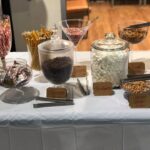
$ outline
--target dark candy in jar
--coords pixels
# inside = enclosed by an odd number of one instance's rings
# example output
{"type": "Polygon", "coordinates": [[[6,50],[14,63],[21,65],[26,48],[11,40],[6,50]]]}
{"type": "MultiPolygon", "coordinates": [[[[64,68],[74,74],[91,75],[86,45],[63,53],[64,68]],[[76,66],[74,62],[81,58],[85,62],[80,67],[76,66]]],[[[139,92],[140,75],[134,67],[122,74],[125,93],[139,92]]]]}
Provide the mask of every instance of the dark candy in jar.
{"type": "Polygon", "coordinates": [[[72,60],[70,57],[55,57],[57,58],[45,60],[42,64],[42,69],[44,74],[46,78],[54,84],[61,84],[65,82],[69,79],[72,72],[73,61],[72,60]]]}

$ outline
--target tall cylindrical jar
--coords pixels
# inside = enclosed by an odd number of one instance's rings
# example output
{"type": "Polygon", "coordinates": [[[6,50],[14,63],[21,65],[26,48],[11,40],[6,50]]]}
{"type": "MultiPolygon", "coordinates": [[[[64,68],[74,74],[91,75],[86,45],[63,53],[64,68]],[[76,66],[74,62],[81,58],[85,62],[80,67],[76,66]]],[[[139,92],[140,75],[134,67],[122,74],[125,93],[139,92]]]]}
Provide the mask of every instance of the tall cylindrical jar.
{"type": "Polygon", "coordinates": [[[129,49],[129,43],[121,39],[114,37],[116,36],[112,33],[108,33],[104,36],[106,37],[102,40],[97,40],[93,42],[92,47],[91,57],[92,59],[91,65],[92,75],[93,82],[111,82],[113,86],[114,87],[118,87],[120,84],[120,80],[127,77],[128,71],[128,67],[129,49]]]}

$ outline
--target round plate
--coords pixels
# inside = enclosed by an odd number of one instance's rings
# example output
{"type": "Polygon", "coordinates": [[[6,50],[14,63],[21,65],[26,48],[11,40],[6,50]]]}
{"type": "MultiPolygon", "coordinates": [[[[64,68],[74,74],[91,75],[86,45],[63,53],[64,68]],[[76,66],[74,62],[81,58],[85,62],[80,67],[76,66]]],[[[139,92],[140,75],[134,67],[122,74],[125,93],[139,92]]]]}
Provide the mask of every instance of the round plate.
{"type": "Polygon", "coordinates": [[[3,102],[13,104],[20,104],[25,103],[31,101],[37,96],[39,96],[39,91],[36,89],[32,87],[23,87],[19,88],[11,88],[7,90],[2,94],[1,93],[0,98],[3,102]]]}

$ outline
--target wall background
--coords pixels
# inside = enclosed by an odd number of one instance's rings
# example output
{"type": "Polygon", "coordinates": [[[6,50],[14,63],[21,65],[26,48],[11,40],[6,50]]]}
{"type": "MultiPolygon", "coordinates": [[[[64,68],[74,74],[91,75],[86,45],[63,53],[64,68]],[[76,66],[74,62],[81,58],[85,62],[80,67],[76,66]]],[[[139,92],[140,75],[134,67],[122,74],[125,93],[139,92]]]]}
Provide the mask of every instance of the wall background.
{"type": "Polygon", "coordinates": [[[29,31],[35,29],[35,30],[40,28],[41,26],[45,26],[48,28],[52,27],[54,24],[59,22],[62,18],[63,17],[65,17],[65,11],[66,9],[62,7],[65,7],[65,0],[12,0],[11,2],[10,0],[11,7],[13,24],[14,28],[15,39],[16,45],[16,50],[19,51],[26,51],[26,46],[24,41],[21,35],[21,33],[25,31],[29,31]]]}

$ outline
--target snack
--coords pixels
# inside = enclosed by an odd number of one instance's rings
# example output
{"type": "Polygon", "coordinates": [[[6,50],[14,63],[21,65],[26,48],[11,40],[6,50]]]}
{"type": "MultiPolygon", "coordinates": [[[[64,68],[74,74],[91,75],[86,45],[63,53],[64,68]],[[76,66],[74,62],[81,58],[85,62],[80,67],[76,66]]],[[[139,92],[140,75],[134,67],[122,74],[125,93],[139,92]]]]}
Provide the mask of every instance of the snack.
{"type": "Polygon", "coordinates": [[[127,66],[128,54],[126,51],[95,51],[93,52],[92,61],[92,76],[93,82],[107,82],[107,81],[112,83],[114,87],[116,87],[120,85],[120,79],[122,79],[126,77],[126,73],[125,66],[127,66]]]}
{"type": "Polygon", "coordinates": [[[38,48],[37,46],[42,42],[50,39],[53,33],[51,30],[47,30],[46,28],[42,27],[39,31],[35,30],[37,31],[34,30],[29,32],[30,31],[24,32],[22,34],[27,44],[27,47],[30,52],[31,56],[31,68],[36,70],[40,70],[40,65],[39,61],[38,48]]]}
{"type": "Polygon", "coordinates": [[[22,59],[11,60],[7,59],[9,60],[6,60],[6,69],[3,73],[1,70],[1,77],[4,77],[2,78],[1,78],[1,82],[0,84],[5,87],[11,88],[12,87],[19,87],[24,85],[28,83],[30,80],[32,76],[32,72],[30,68],[26,63],[26,61],[22,59]]]}
{"type": "Polygon", "coordinates": [[[67,81],[70,77],[72,70],[73,62],[70,57],[63,56],[65,57],[57,57],[53,59],[50,59],[43,61],[42,66],[41,65],[44,74],[46,78],[52,82],[52,83],[57,84],[61,84],[67,81]]]}
{"type": "Polygon", "coordinates": [[[122,88],[128,92],[134,94],[140,94],[145,93],[149,91],[150,91],[150,81],[133,81],[135,82],[130,82],[124,83],[122,84],[122,88]]]}
{"type": "Polygon", "coordinates": [[[11,45],[11,27],[9,19],[9,17],[6,17],[6,18],[0,21],[0,57],[3,58],[8,54],[8,51],[10,51],[11,45]]]}
{"type": "Polygon", "coordinates": [[[140,28],[124,28],[124,29],[119,31],[119,34],[120,38],[121,38],[133,44],[139,43],[140,42],[146,37],[147,33],[148,32],[144,29],[140,28]]]}

